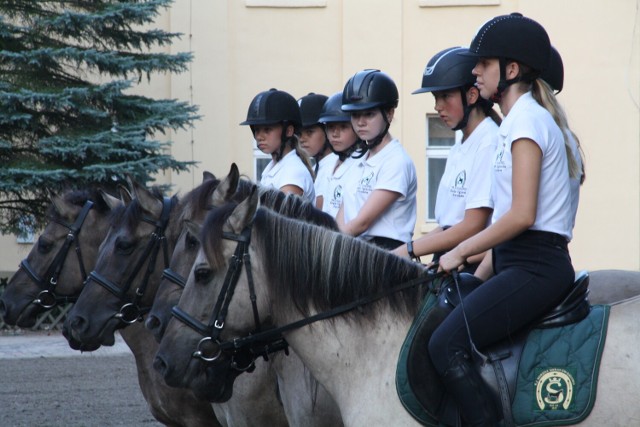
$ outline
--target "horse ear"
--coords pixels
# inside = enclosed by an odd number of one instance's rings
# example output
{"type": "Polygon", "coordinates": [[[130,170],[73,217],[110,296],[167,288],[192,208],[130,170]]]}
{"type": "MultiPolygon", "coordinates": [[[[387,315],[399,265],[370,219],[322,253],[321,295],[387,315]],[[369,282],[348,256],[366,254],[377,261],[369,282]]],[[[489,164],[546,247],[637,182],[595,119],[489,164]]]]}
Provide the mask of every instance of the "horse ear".
{"type": "Polygon", "coordinates": [[[259,198],[257,187],[251,189],[251,194],[236,207],[227,222],[235,234],[239,234],[246,227],[252,222],[257,210],[259,198]]]}
{"type": "Polygon", "coordinates": [[[119,195],[120,195],[120,199],[124,205],[128,205],[132,200],[133,198],[128,188],[121,184],[120,183],[117,187],[119,195]]]}
{"type": "Polygon", "coordinates": [[[237,190],[239,181],[239,171],[236,164],[232,163],[229,174],[220,183],[216,188],[211,197],[212,207],[218,207],[230,200],[237,190]]]}
{"type": "Polygon", "coordinates": [[[214,180],[216,179],[214,175],[211,172],[205,171],[203,173],[203,183],[209,181],[214,180]]]}
{"type": "Polygon", "coordinates": [[[187,229],[189,233],[199,240],[200,240],[200,234],[202,227],[203,226],[199,224],[190,220],[184,220],[184,225],[187,229]]]}
{"type": "Polygon", "coordinates": [[[64,199],[64,198],[52,192],[49,195],[52,204],[57,213],[63,218],[67,217],[71,215],[71,211],[70,206],[64,199]]]}
{"type": "Polygon", "coordinates": [[[114,210],[115,209],[123,204],[122,200],[110,195],[101,189],[98,192],[100,196],[109,208],[110,210],[114,210]]]}
{"type": "Polygon", "coordinates": [[[155,215],[160,216],[162,209],[162,202],[152,195],[150,191],[144,186],[140,184],[136,181],[132,181],[132,187],[134,196],[139,202],[142,209],[147,212],[155,215]]]}

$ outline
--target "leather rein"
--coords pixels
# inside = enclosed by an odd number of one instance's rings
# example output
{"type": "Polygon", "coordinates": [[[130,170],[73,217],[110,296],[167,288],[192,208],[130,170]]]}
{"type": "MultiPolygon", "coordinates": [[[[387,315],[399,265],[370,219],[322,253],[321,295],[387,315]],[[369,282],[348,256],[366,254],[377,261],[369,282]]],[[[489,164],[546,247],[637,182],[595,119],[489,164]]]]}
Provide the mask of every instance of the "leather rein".
{"type": "Polygon", "coordinates": [[[169,222],[173,199],[164,196],[162,211],[158,220],[143,216],[141,220],[155,226],[150,239],[141,255],[134,266],[133,270],[122,286],[112,281],[94,270],[89,275],[85,282],[94,281],[117,297],[123,304],[114,317],[127,324],[131,324],[141,319],[143,315],[149,312],[152,307],[141,306],[141,302],[148,285],[149,280],[154,271],[158,254],[162,249],[165,268],[169,265],[168,243],[165,234],[169,222]],[[129,298],[127,295],[137,275],[148,259],[147,267],[140,285],[136,290],[133,298],[129,298]]]}
{"type": "Polygon", "coordinates": [[[41,278],[26,258],[21,261],[19,266],[40,288],[44,288],[32,302],[46,309],[52,308],[58,304],[77,301],[78,295],[64,296],[58,295],[56,292],[57,283],[69,251],[74,244],[82,276],[83,282],[86,280],[87,276],[80,246],[77,238],[84,222],[94,204],[91,200],[87,200],[75,221],[71,224],[53,218],[52,221],[68,229],[69,231],[62,246],[41,278]]]}
{"type": "Polygon", "coordinates": [[[206,362],[214,362],[224,353],[228,355],[232,361],[231,366],[237,370],[243,371],[252,369],[254,361],[261,356],[266,360],[269,354],[283,350],[288,354],[288,344],[283,335],[286,332],[297,329],[318,321],[328,319],[351,311],[400,291],[429,282],[429,291],[435,293],[439,290],[430,285],[439,274],[427,269],[424,275],[354,301],[280,327],[262,330],[256,300],[255,286],[251,270],[249,248],[251,228],[247,226],[240,235],[224,232],[222,238],[238,242],[215,305],[209,324],[204,324],[177,306],[172,307],[172,316],[203,336],[192,355],[193,358],[198,358],[206,362]],[[255,325],[255,330],[245,336],[226,341],[220,340],[230,302],[241,273],[243,263],[247,274],[247,280],[255,325]],[[240,367],[236,360],[251,360],[248,365],[240,367]]]}

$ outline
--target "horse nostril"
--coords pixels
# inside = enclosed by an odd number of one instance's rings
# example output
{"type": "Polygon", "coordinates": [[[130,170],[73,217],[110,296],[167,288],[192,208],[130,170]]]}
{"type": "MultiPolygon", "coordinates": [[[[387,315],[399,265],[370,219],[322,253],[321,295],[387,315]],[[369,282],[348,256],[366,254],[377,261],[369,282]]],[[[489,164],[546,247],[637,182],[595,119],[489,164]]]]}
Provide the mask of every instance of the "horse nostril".
{"type": "Polygon", "coordinates": [[[167,377],[168,373],[168,366],[164,359],[161,355],[156,355],[153,362],[153,368],[158,372],[165,378],[167,377]]]}
{"type": "Polygon", "coordinates": [[[150,313],[145,321],[145,327],[150,331],[154,331],[158,329],[160,327],[161,323],[159,319],[155,315],[151,314],[150,313]]]}

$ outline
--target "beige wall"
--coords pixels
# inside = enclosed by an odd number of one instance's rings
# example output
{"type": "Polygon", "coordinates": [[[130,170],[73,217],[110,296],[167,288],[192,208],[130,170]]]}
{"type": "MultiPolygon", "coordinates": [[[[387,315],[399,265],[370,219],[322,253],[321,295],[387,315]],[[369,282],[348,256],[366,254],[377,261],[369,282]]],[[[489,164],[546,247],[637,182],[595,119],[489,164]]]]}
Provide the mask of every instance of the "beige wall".
{"type": "MultiPolygon", "coordinates": [[[[297,98],[311,91],[329,95],[339,90],[353,73],[364,68],[379,68],[394,77],[400,92],[400,103],[391,131],[403,144],[415,162],[419,177],[418,232],[425,228],[425,114],[433,111],[433,98],[427,94],[415,96],[409,94],[420,85],[421,74],[428,59],[439,50],[456,45],[468,45],[476,31],[484,21],[496,15],[518,11],[537,20],[545,26],[565,61],[565,87],[559,98],[567,110],[572,127],[581,139],[587,162],[587,180],[582,189],[580,206],[571,251],[575,268],[592,270],[607,268],[640,269],[640,151],[640,22],[637,0],[596,1],[590,0],[438,0],[446,4],[492,4],[481,6],[421,7],[437,0],[235,0],[231,1],[177,0],[170,12],[160,19],[172,31],[184,33],[183,39],[172,47],[174,51],[193,50],[195,57],[190,72],[170,77],[160,76],[142,90],[155,97],[172,97],[198,104],[203,117],[192,130],[176,133],[173,154],[177,159],[201,162],[191,173],[164,174],[159,180],[173,182],[177,191],[186,192],[199,183],[204,169],[224,176],[231,162],[236,162],[244,174],[253,175],[251,136],[247,128],[239,126],[254,95],[272,87],[288,91],[297,98]],[[307,8],[247,7],[256,4],[319,4],[324,6],[307,8]]],[[[9,247],[10,256],[0,260],[0,270],[14,270],[24,250],[16,248],[4,238],[0,243],[4,249],[9,247]]]]}

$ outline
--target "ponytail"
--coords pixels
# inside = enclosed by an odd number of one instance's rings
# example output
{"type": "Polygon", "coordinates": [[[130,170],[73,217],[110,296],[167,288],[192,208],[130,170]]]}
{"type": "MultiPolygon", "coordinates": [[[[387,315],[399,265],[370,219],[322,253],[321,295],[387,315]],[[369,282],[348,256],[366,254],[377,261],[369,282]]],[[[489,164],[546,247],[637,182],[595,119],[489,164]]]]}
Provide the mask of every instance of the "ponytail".
{"type": "Polygon", "coordinates": [[[557,100],[550,86],[543,80],[539,78],[534,80],[532,87],[532,94],[535,100],[551,114],[555,122],[561,130],[563,135],[568,162],[569,176],[575,179],[579,179],[581,184],[583,183],[585,178],[584,163],[584,155],[578,138],[569,127],[567,118],[564,110],[557,100]],[[582,165],[582,170],[573,154],[570,142],[570,136],[574,138],[577,144],[578,152],[582,165]]]}
{"type": "Polygon", "coordinates": [[[314,168],[307,153],[301,149],[298,138],[296,134],[293,134],[285,143],[289,144],[296,153],[303,163],[308,170],[311,176],[314,181],[316,176],[314,170],[314,168]]]}

